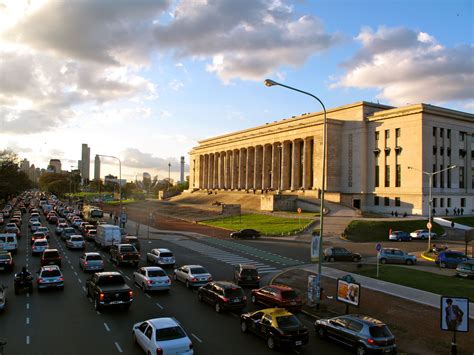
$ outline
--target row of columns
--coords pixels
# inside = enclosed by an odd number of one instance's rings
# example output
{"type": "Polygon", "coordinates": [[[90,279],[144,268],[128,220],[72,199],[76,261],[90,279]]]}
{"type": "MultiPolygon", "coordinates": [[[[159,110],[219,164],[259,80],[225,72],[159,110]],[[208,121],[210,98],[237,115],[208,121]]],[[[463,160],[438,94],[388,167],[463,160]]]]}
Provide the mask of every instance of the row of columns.
{"type": "Polygon", "coordinates": [[[262,190],[266,189],[279,190],[290,190],[309,189],[313,188],[314,146],[313,136],[308,138],[286,141],[229,150],[200,155],[197,164],[196,174],[199,180],[199,188],[203,189],[262,190]]]}

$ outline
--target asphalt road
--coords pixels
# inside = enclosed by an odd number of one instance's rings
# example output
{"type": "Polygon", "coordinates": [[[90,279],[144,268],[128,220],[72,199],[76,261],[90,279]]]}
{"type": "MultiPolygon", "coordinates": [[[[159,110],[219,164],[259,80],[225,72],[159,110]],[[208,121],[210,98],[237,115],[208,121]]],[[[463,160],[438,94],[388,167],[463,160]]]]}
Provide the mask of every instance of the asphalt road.
{"type": "MultiPolygon", "coordinates": [[[[86,295],[84,286],[89,275],[82,272],[77,264],[82,251],[68,251],[59,237],[55,236],[53,227],[46,223],[42,217],[43,223],[51,229],[50,248],[58,248],[63,257],[64,291],[50,290],[39,293],[36,288],[32,294],[13,295],[13,273],[0,273],[0,282],[9,286],[7,306],[1,317],[0,336],[8,341],[4,354],[95,354],[139,354],[143,351],[132,342],[131,329],[133,324],[147,319],[168,316],[174,317],[182,324],[192,341],[196,354],[271,354],[264,341],[255,336],[241,333],[238,313],[217,314],[211,306],[199,302],[195,291],[188,290],[180,282],[173,282],[170,293],[145,294],[134,285],[135,300],[129,310],[111,309],[96,312],[86,295]]],[[[145,265],[144,256],[150,248],[163,247],[173,250],[178,264],[201,264],[211,272],[215,280],[230,280],[232,276],[232,264],[248,261],[255,264],[263,274],[271,275],[276,270],[308,261],[301,257],[304,246],[290,247],[291,243],[286,246],[278,243],[272,249],[264,242],[237,242],[216,240],[211,238],[193,239],[176,236],[163,236],[163,240],[142,241],[142,260],[141,265],[145,265]]],[[[40,266],[39,257],[31,257],[27,225],[28,215],[23,216],[22,237],[19,241],[20,247],[15,259],[15,272],[19,272],[25,264],[31,272],[36,272],[40,266]]],[[[311,320],[300,313],[300,318],[310,330],[310,343],[299,352],[302,354],[349,354],[348,350],[329,342],[318,339],[313,332],[311,320]]],[[[107,253],[102,252],[106,265],[106,270],[120,270],[131,287],[134,268],[130,267],[117,267],[109,262],[107,253]]],[[[96,251],[95,246],[88,242],[86,251],[96,251]]],[[[245,311],[250,311],[258,309],[249,302],[245,311]]],[[[294,355],[298,352],[288,351],[294,355]]]]}

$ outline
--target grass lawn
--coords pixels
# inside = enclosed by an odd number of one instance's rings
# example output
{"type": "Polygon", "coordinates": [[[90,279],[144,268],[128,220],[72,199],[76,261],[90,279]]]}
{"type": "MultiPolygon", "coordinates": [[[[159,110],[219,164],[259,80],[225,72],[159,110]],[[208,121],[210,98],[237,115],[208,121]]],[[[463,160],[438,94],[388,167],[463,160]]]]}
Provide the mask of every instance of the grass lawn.
{"type": "MultiPolygon", "coordinates": [[[[122,199],[122,204],[128,204],[138,202],[138,200],[132,199],[124,199],[123,201],[122,199]]],[[[104,201],[105,204],[112,205],[120,205],[120,201],[118,200],[114,200],[112,201],[104,201]]]]}
{"type": "Polygon", "coordinates": [[[265,235],[279,235],[297,232],[301,230],[309,224],[313,220],[306,218],[297,219],[293,218],[287,218],[257,214],[245,214],[240,217],[239,216],[227,217],[199,222],[201,224],[232,230],[249,229],[254,229],[265,235]]]}
{"type": "MultiPolygon", "coordinates": [[[[427,220],[411,220],[389,221],[362,221],[356,220],[351,222],[345,231],[345,235],[349,240],[357,242],[373,242],[386,241],[388,240],[389,230],[395,231],[399,230],[408,232],[409,233],[418,229],[426,229],[427,220]]],[[[440,235],[444,232],[443,228],[433,222],[433,227],[432,231],[440,235]]]]}
{"type": "Polygon", "coordinates": [[[456,223],[457,223],[469,226],[474,227],[474,217],[458,217],[454,218],[445,218],[447,219],[456,223]]]}
{"type": "MultiPolygon", "coordinates": [[[[380,265],[379,275],[379,279],[389,282],[406,286],[442,295],[465,297],[469,298],[470,302],[474,302],[474,280],[469,280],[463,279],[453,276],[447,276],[401,267],[389,265],[380,265]]],[[[374,266],[364,270],[356,271],[357,273],[367,277],[376,278],[376,267],[374,266]]]]}

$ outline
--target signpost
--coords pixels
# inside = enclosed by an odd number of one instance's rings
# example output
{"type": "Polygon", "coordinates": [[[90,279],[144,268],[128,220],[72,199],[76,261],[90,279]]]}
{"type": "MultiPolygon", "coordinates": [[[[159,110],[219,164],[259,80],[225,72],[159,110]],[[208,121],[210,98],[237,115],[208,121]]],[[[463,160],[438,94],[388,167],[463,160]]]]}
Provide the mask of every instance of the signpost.
{"type": "Polygon", "coordinates": [[[444,331],[452,331],[453,335],[451,345],[451,355],[457,355],[456,332],[469,332],[469,298],[457,297],[441,296],[440,319],[440,328],[444,331]]]}
{"type": "Polygon", "coordinates": [[[426,226],[427,226],[427,229],[431,230],[432,228],[432,223],[430,222],[428,222],[426,226]]]}
{"type": "Polygon", "coordinates": [[[147,234],[148,243],[151,243],[150,238],[150,224],[152,223],[153,219],[153,214],[151,211],[149,214],[149,221],[148,225],[147,234]]]}
{"type": "Polygon", "coordinates": [[[360,301],[360,284],[355,282],[355,279],[351,275],[347,275],[337,280],[337,300],[346,304],[346,315],[349,311],[349,305],[353,305],[359,307],[360,301]]]}
{"type": "Polygon", "coordinates": [[[376,244],[377,258],[377,273],[376,275],[378,279],[379,276],[379,255],[382,248],[381,244],[379,243],[376,244]]]}

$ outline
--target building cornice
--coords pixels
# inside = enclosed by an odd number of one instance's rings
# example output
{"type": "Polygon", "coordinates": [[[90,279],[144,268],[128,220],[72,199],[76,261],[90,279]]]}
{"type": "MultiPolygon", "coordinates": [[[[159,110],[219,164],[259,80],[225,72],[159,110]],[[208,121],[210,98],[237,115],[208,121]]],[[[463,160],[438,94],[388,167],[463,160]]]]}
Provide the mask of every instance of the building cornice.
{"type": "Polygon", "coordinates": [[[375,121],[389,119],[413,114],[424,113],[428,113],[443,117],[454,119],[462,120],[474,123],[474,115],[464,112],[449,109],[431,105],[422,103],[418,104],[407,106],[399,108],[395,108],[388,110],[376,112],[366,118],[370,121],[375,121]]]}

